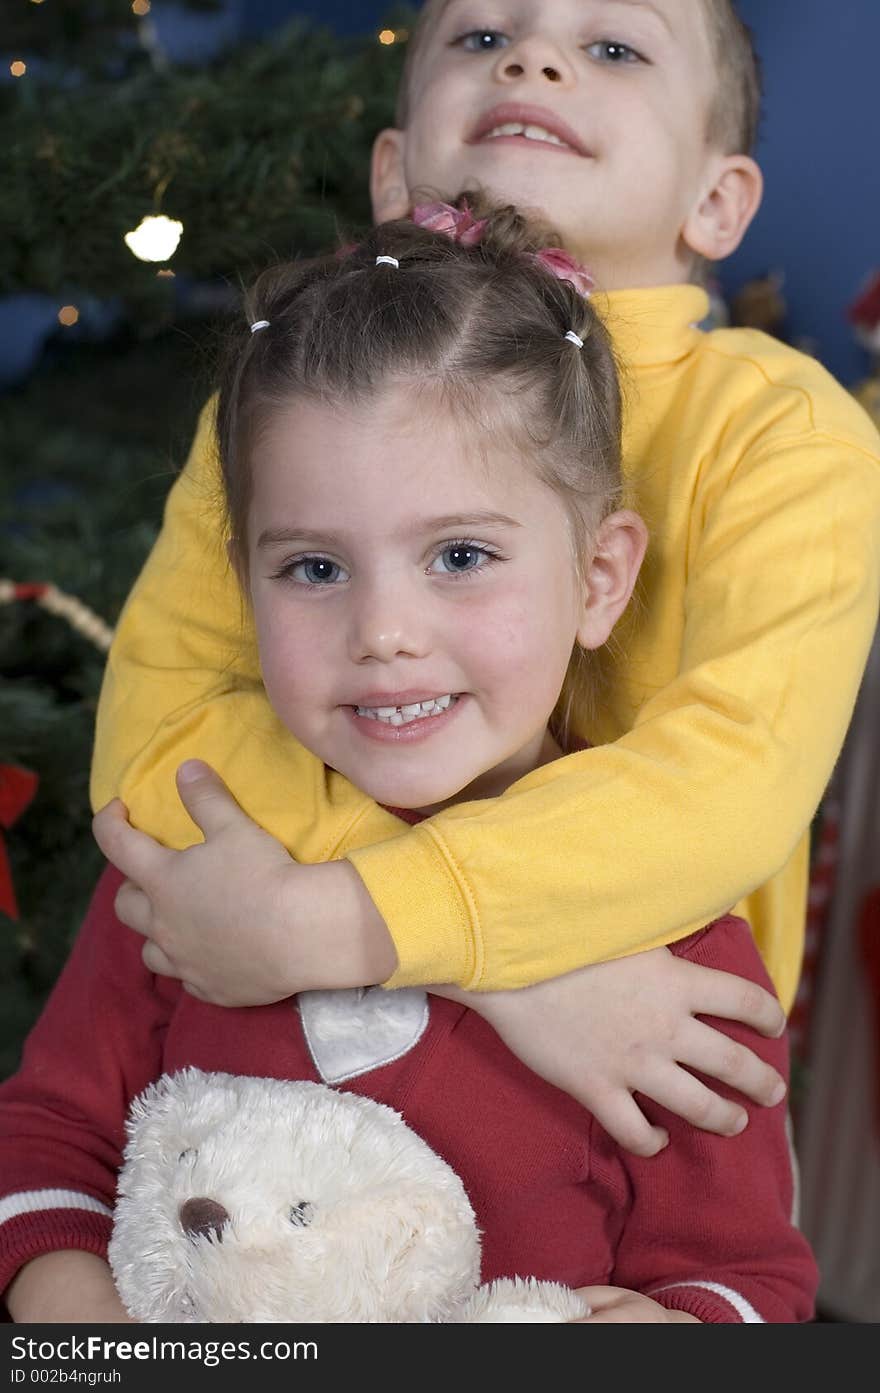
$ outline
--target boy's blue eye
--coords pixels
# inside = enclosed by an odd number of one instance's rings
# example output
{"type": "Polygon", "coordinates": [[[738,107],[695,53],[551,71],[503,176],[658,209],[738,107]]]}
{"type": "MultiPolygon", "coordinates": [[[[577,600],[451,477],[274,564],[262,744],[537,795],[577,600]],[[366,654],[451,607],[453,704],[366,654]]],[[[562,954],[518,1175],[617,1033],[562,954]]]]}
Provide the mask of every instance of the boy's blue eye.
{"type": "Polygon", "coordinates": [[[508,41],[505,35],[498,31],[486,30],[476,30],[465,34],[455,41],[455,44],[470,52],[491,52],[497,48],[504,47],[508,41]]]}
{"type": "Polygon", "coordinates": [[[638,63],[643,61],[641,55],[628,45],[617,41],[601,40],[587,46],[586,51],[589,56],[609,64],[623,64],[638,63]]]}

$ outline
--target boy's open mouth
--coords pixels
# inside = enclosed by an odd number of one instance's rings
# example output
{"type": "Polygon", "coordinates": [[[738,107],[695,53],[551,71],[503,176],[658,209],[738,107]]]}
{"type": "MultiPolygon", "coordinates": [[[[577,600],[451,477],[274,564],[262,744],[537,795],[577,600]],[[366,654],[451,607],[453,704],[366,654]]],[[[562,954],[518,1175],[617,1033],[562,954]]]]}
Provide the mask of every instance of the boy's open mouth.
{"type": "Polygon", "coordinates": [[[553,146],[583,156],[589,155],[576,133],[549,109],[515,103],[504,103],[493,107],[480,118],[466,143],[475,144],[492,139],[511,138],[553,146]]]}

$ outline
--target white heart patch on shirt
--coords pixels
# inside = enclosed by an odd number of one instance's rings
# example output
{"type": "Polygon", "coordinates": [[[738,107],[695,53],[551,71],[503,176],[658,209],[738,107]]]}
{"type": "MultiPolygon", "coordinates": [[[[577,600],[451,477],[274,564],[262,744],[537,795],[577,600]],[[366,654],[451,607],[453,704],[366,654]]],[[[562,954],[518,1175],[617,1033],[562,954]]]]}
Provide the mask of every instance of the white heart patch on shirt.
{"type": "Polygon", "coordinates": [[[390,1063],[408,1053],[423,1035],[429,1020],[428,993],[414,988],[387,991],[378,986],[366,989],[319,990],[300,993],[297,999],[305,1040],[320,1077],[326,1084],[338,1084],[390,1063]]]}

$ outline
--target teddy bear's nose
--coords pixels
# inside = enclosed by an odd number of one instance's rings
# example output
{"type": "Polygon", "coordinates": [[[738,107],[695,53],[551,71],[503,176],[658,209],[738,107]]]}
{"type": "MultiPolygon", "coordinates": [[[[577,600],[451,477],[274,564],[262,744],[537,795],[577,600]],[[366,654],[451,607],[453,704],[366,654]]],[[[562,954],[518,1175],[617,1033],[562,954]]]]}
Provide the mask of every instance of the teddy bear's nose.
{"type": "Polygon", "coordinates": [[[223,1206],[216,1201],[207,1197],[197,1197],[188,1200],[180,1206],[179,1213],[180,1223],[189,1237],[214,1235],[218,1241],[222,1241],[224,1227],[229,1221],[229,1215],[223,1206]]]}

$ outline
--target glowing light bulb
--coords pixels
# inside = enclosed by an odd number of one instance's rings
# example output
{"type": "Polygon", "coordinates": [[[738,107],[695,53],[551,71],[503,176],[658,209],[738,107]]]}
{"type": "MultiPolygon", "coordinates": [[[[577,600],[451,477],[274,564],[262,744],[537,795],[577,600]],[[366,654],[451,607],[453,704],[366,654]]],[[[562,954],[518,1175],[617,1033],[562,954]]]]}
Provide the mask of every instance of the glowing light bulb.
{"type": "Polygon", "coordinates": [[[396,36],[394,31],[389,29],[383,29],[378,36],[379,44],[388,45],[394,44],[396,40],[396,36]]]}
{"type": "Polygon", "coordinates": [[[13,77],[21,77],[26,73],[27,69],[26,63],[21,60],[13,60],[10,65],[10,72],[13,77]]]}
{"type": "Polygon", "coordinates": [[[140,260],[153,262],[166,261],[172,256],[176,249],[183,231],[183,223],[163,215],[145,216],[137,228],[124,234],[124,241],[135,256],[140,260]]]}
{"type": "Polygon", "coordinates": [[[150,0],[132,0],[131,8],[134,14],[138,16],[143,16],[149,13],[151,8],[150,0]]]}
{"type": "Polygon", "coordinates": [[[72,305],[65,305],[59,309],[57,317],[59,323],[66,327],[75,325],[79,319],[79,312],[76,306],[72,305]]]}

